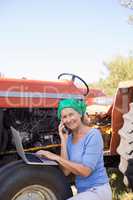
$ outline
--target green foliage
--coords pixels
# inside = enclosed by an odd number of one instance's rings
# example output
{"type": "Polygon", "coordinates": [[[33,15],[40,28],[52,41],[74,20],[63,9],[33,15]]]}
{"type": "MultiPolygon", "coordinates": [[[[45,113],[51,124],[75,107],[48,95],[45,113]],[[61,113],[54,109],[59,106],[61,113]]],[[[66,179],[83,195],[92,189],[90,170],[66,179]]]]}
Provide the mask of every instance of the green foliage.
{"type": "Polygon", "coordinates": [[[107,171],[109,178],[112,191],[113,199],[114,200],[133,200],[133,199],[130,198],[131,199],[127,198],[128,195],[128,198],[130,194],[131,197],[130,193],[128,193],[128,190],[123,183],[123,174],[121,174],[121,172],[116,168],[108,168],[107,171]]]}
{"type": "Polygon", "coordinates": [[[126,57],[118,56],[117,57],[112,60],[113,61],[108,62],[104,62],[104,64],[109,72],[109,76],[104,80],[105,79],[100,79],[99,82],[92,84],[90,84],[90,87],[102,89],[104,89],[105,93],[108,95],[114,95],[117,87],[118,87],[119,82],[122,81],[133,80],[133,57],[131,56],[126,57]]]}

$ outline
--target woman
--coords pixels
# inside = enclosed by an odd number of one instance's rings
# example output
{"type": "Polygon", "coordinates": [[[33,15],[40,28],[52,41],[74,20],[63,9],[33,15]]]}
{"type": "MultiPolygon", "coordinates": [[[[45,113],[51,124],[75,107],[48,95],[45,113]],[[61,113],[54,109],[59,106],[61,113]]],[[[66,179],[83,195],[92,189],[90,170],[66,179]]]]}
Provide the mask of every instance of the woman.
{"type": "Polygon", "coordinates": [[[59,126],[59,133],[61,140],[61,154],[60,156],[50,152],[41,150],[36,153],[39,155],[44,156],[50,159],[56,160],[61,166],[65,174],[68,175],[72,173],[76,175],[76,186],[78,193],[77,195],[69,199],[70,200],[112,200],[112,195],[111,190],[105,168],[104,169],[103,154],[103,142],[101,134],[98,129],[88,127],[84,121],[84,117],[86,109],[86,104],[82,101],[71,99],[66,99],[61,101],[60,102],[58,108],[58,117],[61,122],[59,126]],[[68,135],[69,131],[71,133],[68,135]]]}

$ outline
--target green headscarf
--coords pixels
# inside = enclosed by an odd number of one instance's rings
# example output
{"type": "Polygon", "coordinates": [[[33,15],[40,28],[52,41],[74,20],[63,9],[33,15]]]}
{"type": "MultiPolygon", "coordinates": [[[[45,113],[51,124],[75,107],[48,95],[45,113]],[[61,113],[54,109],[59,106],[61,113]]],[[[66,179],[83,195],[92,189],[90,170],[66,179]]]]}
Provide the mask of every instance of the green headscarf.
{"type": "Polygon", "coordinates": [[[61,117],[61,111],[65,108],[71,108],[78,112],[79,113],[83,116],[86,110],[86,105],[84,101],[73,99],[66,99],[62,100],[59,102],[57,116],[58,114],[58,118],[60,121],[61,117]]]}

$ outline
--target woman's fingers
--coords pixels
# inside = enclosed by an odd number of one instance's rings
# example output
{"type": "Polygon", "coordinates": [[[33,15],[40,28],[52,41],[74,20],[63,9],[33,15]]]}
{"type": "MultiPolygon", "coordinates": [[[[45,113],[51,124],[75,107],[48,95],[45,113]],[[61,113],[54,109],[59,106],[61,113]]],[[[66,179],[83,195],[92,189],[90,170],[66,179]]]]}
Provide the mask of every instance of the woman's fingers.
{"type": "Polygon", "coordinates": [[[45,154],[45,151],[44,150],[40,150],[36,152],[36,155],[41,156],[43,156],[44,158],[45,154]]]}
{"type": "Polygon", "coordinates": [[[59,132],[63,132],[63,128],[65,128],[64,124],[61,122],[59,125],[59,132]]]}
{"type": "Polygon", "coordinates": [[[45,157],[52,160],[57,160],[59,156],[55,154],[48,151],[40,150],[39,151],[35,153],[39,156],[45,157]]]}

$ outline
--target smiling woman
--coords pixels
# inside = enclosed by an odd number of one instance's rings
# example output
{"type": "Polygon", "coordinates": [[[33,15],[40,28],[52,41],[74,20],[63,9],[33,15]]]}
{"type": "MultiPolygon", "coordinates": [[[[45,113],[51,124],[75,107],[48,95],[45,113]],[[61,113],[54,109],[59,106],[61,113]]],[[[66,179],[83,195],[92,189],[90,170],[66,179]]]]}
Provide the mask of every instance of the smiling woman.
{"type": "Polygon", "coordinates": [[[58,117],[61,121],[59,127],[59,134],[61,141],[61,155],[59,156],[50,152],[41,150],[37,152],[38,155],[46,157],[50,159],[55,160],[59,163],[65,175],[70,175],[68,174],[73,173],[76,177],[75,183],[77,188],[78,194],[69,200],[76,200],[81,199],[85,200],[89,198],[92,200],[112,200],[112,195],[110,186],[106,171],[104,167],[103,158],[103,143],[101,134],[99,130],[90,127],[85,124],[83,119],[86,110],[86,106],[84,101],[71,99],[66,99],[59,102],[58,108],[58,117]],[[65,133],[63,132],[65,127],[65,133]]]}

